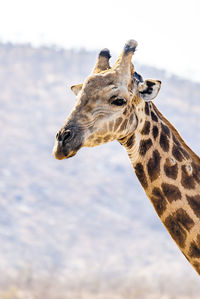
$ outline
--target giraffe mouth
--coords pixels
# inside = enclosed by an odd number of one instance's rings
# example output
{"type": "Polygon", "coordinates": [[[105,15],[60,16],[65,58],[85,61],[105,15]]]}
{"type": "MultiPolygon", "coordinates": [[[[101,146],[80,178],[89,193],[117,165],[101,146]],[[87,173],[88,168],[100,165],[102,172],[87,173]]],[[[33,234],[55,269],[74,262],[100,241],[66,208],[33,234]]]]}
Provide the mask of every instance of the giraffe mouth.
{"type": "Polygon", "coordinates": [[[65,153],[64,151],[65,157],[65,159],[71,158],[71,157],[75,156],[78,150],[73,151],[69,152],[71,153],[65,154],[65,153]]]}
{"type": "Polygon", "coordinates": [[[53,150],[53,154],[54,158],[58,159],[59,160],[67,159],[72,157],[75,156],[78,151],[82,146],[82,143],[81,143],[74,145],[73,146],[73,142],[71,143],[65,144],[65,145],[61,142],[56,141],[53,150]]]}
{"type": "Polygon", "coordinates": [[[80,145],[74,149],[73,150],[65,147],[60,146],[59,144],[55,144],[53,151],[53,154],[54,158],[58,159],[59,160],[67,159],[72,157],[76,155],[77,151],[81,148],[81,145],[80,145]]]}

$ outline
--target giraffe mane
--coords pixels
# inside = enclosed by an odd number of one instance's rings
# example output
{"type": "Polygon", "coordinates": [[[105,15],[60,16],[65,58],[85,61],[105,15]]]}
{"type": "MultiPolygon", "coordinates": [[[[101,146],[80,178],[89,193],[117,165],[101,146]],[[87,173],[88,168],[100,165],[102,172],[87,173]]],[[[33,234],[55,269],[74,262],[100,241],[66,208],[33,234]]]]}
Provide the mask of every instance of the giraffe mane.
{"type": "Polygon", "coordinates": [[[184,141],[177,130],[175,128],[163,115],[158,109],[155,105],[156,104],[152,103],[153,107],[157,113],[160,117],[160,118],[164,120],[164,121],[168,126],[174,134],[174,136],[181,142],[181,146],[182,144],[188,152],[197,163],[200,164],[200,157],[195,154],[192,150],[184,141]]]}

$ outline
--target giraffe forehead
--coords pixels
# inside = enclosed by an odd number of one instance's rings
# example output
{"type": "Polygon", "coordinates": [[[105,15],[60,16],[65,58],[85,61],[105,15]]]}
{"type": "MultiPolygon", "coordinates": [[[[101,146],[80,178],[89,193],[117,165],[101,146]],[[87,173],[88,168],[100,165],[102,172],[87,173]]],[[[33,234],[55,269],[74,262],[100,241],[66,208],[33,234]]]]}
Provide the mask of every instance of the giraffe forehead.
{"type": "Polygon", "coordinates": [[[126,93],[128,92],[127,85],[122,81],[117,78],[115,72],[111,72],[107,74],[98,74],[92,75],[87,78],[84,83],[83,89],[83,93],[87,95],[88,96],[93,96],[93,97],[100,94],[100,95],[104,95],[106,96],[107,94],[116,92],[126,93]]]}
{"type": "Polygon", "coordinates": [[[82,103],[89,104],[93,102],[94,103],[100,103],[105,100],[106,101],[107,101],[112,97],[117,97],[119,96],[124,98],[127,99],[130,97],[129,93],[126,87],[126,86],[114,84],[112,82],[111,84],[102,86],[103,85],[97,86],[95,85],[87,86],[84,88],[79,98],[82,103]]]}
{"type": "Polygon", "coordinates": [[[98,89],[102,87],[114,84],[116,82],[115,77],[114,75],[110,74],[94,74],[96,75],[92,75],[87,78],[84,83],[84,89],[85,91],[96,88],[98,89]]]}

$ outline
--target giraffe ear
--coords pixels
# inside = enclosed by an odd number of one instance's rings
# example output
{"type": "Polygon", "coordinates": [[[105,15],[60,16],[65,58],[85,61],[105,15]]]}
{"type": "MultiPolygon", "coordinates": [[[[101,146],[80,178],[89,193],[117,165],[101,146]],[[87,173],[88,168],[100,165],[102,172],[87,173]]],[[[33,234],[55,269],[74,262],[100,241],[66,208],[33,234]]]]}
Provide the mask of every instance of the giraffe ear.
{"type": "Polygon", "coordinates": [[[71,90],[73,91],[75,95],[79,95],[78,94],[82,88],[83,84],[79,84],[71,86],[71,90]]]}
{"type": "Polygon", "coordinates": [[[148,79],[141,83],[140,83],[138,88],[139,92],[140,95],[142,99],[146,101],[150,101],[156,97],[160,89],[161,85],[161,81],[157,80],[148,79]]]}

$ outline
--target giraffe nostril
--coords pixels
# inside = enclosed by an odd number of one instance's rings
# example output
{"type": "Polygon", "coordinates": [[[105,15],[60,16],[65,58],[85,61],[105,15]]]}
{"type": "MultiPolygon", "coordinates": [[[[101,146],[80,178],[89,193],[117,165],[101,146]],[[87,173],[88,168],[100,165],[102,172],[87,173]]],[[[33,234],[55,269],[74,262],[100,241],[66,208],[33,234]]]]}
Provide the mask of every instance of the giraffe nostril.
{"type": "Polygon", "coordinates": [[[71,140],[71,139],[73,136],[73,134],[71,130],[67,130],[66,129],[65,134],[63,138],[63,142],[67,142],[67,141],[71,140]]]}
{"type": "Polygon", "coordinates": [[[62,141],[62,137],[60,132],[56,134],[56,138],[59,142],[62,141]]]}

